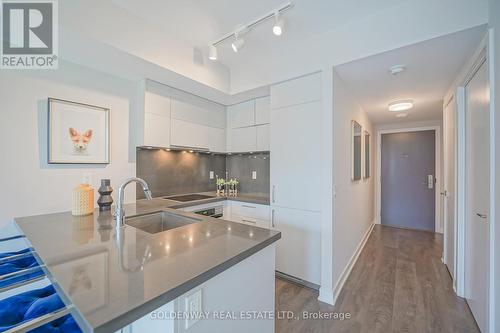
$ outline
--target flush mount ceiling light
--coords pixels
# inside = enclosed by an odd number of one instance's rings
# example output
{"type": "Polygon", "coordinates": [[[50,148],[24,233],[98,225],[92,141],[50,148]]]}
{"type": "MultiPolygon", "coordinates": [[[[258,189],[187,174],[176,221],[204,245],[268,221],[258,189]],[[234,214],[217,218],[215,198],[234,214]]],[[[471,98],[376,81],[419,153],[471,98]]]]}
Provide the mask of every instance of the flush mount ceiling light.
{"type": "Polygon", "coordinates": [[[243,46],[245,42],[241,37],[244,34],[250,31],[255,27],[260,24],[274,18],[273,33],[278,36],[282,35],[284,30],[284,26],[285,22],[282,14],[292,8],[295,5],[291,2],[287,2],[287,3],[276,9],[264,15],[245,25],[240,26],[239,28],[214,42],[209,46],[209,54],[208,56],[210,60],[218,60],[217,50],[217,46],[229,40],[233,40],[231,44],[232,48],[234,52],[238,52],[243,46]]]}
{"type": "Polygon", "coordinates": [[[389,73],[395,76],[405,71],[406,70],[406,66],[402,65],[396,65],[389,68],[389,73]]]}
{"type": "Polygon", "coordinates": [[[209,59],[214,61],[218,59],[218,56],[217,47],[213,45],[210,45],[209,48],[209,59]]]}
{"type": "Polygon", "coordinates": [[[276,13],[275,11],[274,17],[275,21],[273,27],[273,31],[274,35],[279,36],[281,36],[283,32],[284,26],[284,20],[281,16],[278,10],[276,13]]]}
{"type": "Polygon", "coordinates": [[[245,43],[244,39],[240,38],[238,33],[235,35],[235,39],[232,43],[231,46],[234,52],[236,53],[241,50],[245,43]]]}
{"type": "Polygon", "coordinates": [[[388,108],[390,112],[396,112],[405,111],[410,109],[413,108],[414,104],[412,100],[403,100],[401,101],[396,101],[389,104],[388,108]]]}

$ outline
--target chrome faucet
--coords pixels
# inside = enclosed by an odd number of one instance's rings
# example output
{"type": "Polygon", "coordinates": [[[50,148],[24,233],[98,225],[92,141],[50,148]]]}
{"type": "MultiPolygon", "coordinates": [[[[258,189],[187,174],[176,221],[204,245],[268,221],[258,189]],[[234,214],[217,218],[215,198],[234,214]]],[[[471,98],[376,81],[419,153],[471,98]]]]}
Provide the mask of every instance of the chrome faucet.
{"type": "Polygon", "coordinates": [[[115,214],[116,228],[118,229],[124,226],[124,222],[125,214],[123,207],[124,197],[124,193],[125,187],[129,184],[133,182],[139,183],[142,187],[146,198],[151,201],[152,197],[152,194],[147,183],[143,179],[134,177],[128,179],[119,187],[118,194],[118,199],[116,207],[115,214]]]}

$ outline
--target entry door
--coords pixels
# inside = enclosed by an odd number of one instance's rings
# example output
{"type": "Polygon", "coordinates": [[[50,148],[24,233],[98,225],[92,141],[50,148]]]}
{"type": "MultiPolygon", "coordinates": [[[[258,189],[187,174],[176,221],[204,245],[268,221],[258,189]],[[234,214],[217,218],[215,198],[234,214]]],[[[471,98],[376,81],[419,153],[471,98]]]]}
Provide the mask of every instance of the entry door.
{"type": "Polygon", "coordinates": [[[413,229],[435,231],[435,130],[382,134],[381,139],[381,224],[413,229]]]}
{"type": "Polygon", "coordinates": [[[444,260],[453,279],[455,279],[455,235],[456,231],[455,224],[455,210],[456,166],[456,145],[457,129],[455,99],[453,98],[445,107],[443,112],[444,136],[444,190],[441,194],[443,199],[445,234],[444,234],[446,250],[444,260]]]}
{"type": "Polygon", "coordinates": [[[465,88],[466,108],[466,206],[465,251],[465,296],[477,322],[482,332],[487,332],[488,312],[489,237],[488,218],[490,194],[489,189],[490,182],[489,173],[489,101],[488,66],[485,62],[479,69],[465,88]]]}

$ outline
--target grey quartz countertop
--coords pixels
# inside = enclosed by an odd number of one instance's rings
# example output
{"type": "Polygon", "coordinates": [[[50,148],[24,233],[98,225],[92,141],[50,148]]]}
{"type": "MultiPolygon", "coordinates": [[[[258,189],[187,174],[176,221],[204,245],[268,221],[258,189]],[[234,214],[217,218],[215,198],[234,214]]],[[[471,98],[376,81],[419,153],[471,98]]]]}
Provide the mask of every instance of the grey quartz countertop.
{"type": "Polygon", "coordinates": [[[256,193],[244,193],[237,196],[226,197],[222,196],[221,197],[217,196],[215,191],[211,192],[199,192],[193,194],[201,194],[208,195],[212,196],[212,198],[193,201],[181,203],[179,202],[171,201],[171,207],[180,208],[192,206],[202,204],[227,200],[237,201],[265,205],[270,205],[270,198],[268,194],[256,193]]]}
{"type": "MultiPolygon", "coordinates": [[[[92,216],[76,217],[67,212],[19,218],[15,219],[17,225],[34,247],[37,256],[46,267],[46,272],[65,302],[76,305],[75,318],[85,332],[109,332],[116,331],[176,298],[276,241],[281,237],[280,232],[173,210],[187,205],[165,199],[139,200],[134,204],[125,205],[126,217],[165,211],[197,219],[199,222],[155,234],[150,234],[130,226],[123,227],[121,233],[117,233],[111,212],[100,212],[96,210],[92,216]]],[[[207,203],[202,200],[188,205],[207,203]]],[[[211,200],[224,200],[223,197],[211,200]]]]}

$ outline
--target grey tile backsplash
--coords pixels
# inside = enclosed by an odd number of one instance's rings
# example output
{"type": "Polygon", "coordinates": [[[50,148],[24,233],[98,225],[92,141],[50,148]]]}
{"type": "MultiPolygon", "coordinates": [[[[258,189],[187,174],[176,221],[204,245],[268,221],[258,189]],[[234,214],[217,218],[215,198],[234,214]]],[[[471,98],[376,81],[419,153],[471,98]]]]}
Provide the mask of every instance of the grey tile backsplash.
{"type": "MultiPolygon", "coordinates": [[[[179,151],[168,151],[160,149],[137,149],[137,177],[143,178],[149,185],[154,197],[198,192],[215,191],[215,179],[209,180],[209,172],[212,171],[220,177],[225,177],[226,169],[230,178],[237,178],[240,182],[239,189],[240,193],[252,193],[265,194],[269,193],[270,172],[269,153],[224,155],[218,155],[202,153],[191,153],[179,151]],[[257,171],[257,179],[252,181],[252,171],[257,171]]],[[[136,193],[138,199],[144,199],[144,193],[139,187],[136,193]]]]}

